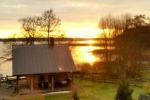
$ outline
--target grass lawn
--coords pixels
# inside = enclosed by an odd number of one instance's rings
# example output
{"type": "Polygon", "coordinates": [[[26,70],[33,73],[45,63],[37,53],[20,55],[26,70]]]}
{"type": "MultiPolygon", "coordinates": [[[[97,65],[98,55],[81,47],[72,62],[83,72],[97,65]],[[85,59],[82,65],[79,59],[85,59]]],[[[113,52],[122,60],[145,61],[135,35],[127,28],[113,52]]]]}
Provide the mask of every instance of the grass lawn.
{"type": "Polygon", "coordinates": [[[45,100],[71,100],[71,94],[57,94],[53,95],[49,95],[45,96],[45,100]]]}
{"type": "MultiPolygon", "coordinates": [[[[76,83],[78,88],[79,88],[79,94],[80,100],[114,100],[117,88],[117,85],[115,84],[103,83],[99,83],[85,80],[77,79],[76,78],[75,83],[76,83]]],[[[49,95],[45,96],[45,100],[71,100],[71,94],[61,94],[57,95],[49,95]]],[[[134,100],[138,100],[137,99],[139,95],[140,94],[144,92],[144,89],[139,87],[133,87],[135,86],[131,87],[134,89],[133,96],[134,100]]]]}

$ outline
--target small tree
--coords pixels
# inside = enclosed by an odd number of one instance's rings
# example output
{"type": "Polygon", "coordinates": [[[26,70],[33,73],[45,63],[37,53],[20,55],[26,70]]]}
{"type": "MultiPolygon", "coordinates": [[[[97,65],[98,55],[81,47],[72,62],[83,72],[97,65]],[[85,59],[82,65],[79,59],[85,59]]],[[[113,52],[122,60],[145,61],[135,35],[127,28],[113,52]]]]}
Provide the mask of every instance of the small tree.
{"type": "Polygon", "coordinates": [[[128,84],[127,80],[121,80],[119,84],[119,85],[116,96],[115,100],[134,100],[132,98],[132,94],[133,90],[131,88],[130,90],[129,83],[128,84]]]}

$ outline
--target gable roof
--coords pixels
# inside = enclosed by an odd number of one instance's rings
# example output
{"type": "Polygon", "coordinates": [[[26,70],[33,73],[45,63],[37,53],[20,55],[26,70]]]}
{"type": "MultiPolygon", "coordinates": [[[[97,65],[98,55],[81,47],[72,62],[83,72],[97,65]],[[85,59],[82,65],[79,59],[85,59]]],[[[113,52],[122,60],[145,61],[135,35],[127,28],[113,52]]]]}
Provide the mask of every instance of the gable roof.
{"type": "Polygon", "coordinates": [[[68,46],[64,45],[56,45],[52,47],[51,46],[50,49],[48,45],[31,45],[33,46],[25,45],[21,46],[17,45],[15,46],[13,46],[12,54],[13,60],[13,75],[20,75],[33,74],[50,73],[67,72],[72,72],[76,71],[76,69],[72,58],[71,53],[68,46]]]}

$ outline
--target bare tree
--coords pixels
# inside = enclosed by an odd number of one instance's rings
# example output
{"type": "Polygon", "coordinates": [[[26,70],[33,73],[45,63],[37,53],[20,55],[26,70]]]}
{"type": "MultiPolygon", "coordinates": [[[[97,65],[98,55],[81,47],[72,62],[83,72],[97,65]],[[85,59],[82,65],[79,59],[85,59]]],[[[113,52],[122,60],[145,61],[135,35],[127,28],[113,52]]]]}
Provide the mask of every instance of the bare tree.
{"type": "Polygon", "coordinates": [[[104,42],[103,50],[104,48],[103,52],[104,51],[102,55],[103,55],[104,60],[104,64],[106,73],[106,75],[112,74],[113,68],[112,68],[113,66],[112,65],[113,61],[112,60],[113,58],[112,51],[114,48],[113,49],[112,44],[113,42],[111,38],[115,38],[116,37],[123,32],[123,31],[125,27],[125,23],[124,25],[125,21],[123,19],[125,18],[121,17],[116,17],[109,15],[108,16],[102,17],[99,23],[99,27],[103,30],[102,38],[103,36],[104,40],[103,42],[104,42]]]}
{"type": "Polygon", "coordinates": [[[34,38],[38,37],[42,37],[43,35],[40,31],[40,24],[41,18],[39,17],[25,17],[27,18],[23,18],[19,20],[22,24],[22,27],[24,31],[24,37],[28,39],[27,44],[29,41],[30,44],[34,44],[34,38]]]}
{"type": "Polygon", "coordinates": [[[55,31],[58,27],[59,26],[61,21],[54,13],[52,9],[45,11],[42,15],[41,20],[42,18],[41,26],[43,30],[43,31],[47,33],[48,40],[48,44],[49,42],[50,33],[55,31]]]}

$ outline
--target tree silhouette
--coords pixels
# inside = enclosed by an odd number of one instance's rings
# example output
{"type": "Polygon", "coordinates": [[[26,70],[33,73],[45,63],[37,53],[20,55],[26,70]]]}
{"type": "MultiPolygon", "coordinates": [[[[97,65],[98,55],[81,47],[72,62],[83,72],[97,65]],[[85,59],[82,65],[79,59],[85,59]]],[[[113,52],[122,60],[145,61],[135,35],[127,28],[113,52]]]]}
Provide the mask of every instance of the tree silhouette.
{"type": "Polygon", "coordinates": [[[48,33],[47,34],[48,40],[48,44],[49,42],[50,33],[55,31],[60,24],[61,20],[55,15],[52,9],[46,11],[42,14],[41,19],[41,26],[44,32],[48,33]]]}
{"type": "Polygon", "coordinates": [[[34,44],[34,38],[38,37],[42,37],[43,35],[39,30],[40,24],[41,23],[39,23],[41,19],[38,17],[25,17],[27,18],[23,18],[19,20],[22,24],[22,27],[24,31],[24,37],[28,39],[27,44],[29,41],[30,44],[34,44]]]}
{"type": "Polygon", "coordinates": [[[125,23],[124,16],[122,17],[116,17],[109,15],[108,16],[102,17],[99,23],[100,30],[101,29],[103,30],[102,37],[106,40],[102,41],[104,42],[103,51],[102,55],[103,55],[105,70],[106,76],[112,75],[114,70],[114,68],[111,68],[115,66],[112,66],[113,62],[112,60],[113,60],[112,50],[115,48],[112,48],[111,43],[112,45],[112,40],[109,38],[114,38],[118,36],[118,35],[122,33],[125,28],[125,23]]]}

